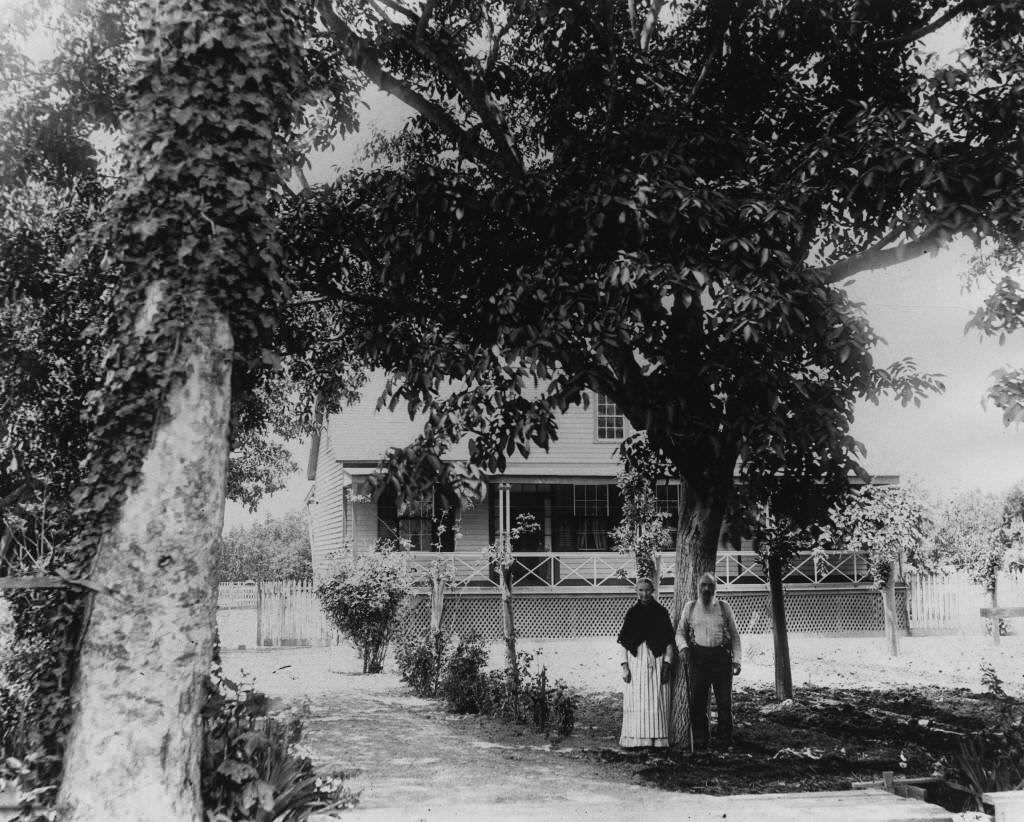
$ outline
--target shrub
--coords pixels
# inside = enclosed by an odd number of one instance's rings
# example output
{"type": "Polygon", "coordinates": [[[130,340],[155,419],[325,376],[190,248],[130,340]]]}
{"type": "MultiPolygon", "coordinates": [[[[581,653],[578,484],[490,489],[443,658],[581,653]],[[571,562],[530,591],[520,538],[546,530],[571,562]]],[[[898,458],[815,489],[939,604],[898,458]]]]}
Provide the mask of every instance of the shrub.
{"type": "Polygon", "coordinates": [[[478,634],[470,634],[460,639],[450,656],[444,669],[440,682],[438,695],[443,699],[447,710],[458,714],[473,713],[487,713],[487,690],[485,669],[487,664],[488,654],[478,634]]]}
{"type": "Polygon", "coordinates": [[[317,775],[310,759],[297,747],[303,730],[299,716],[275,718],[265,716],[266,697],[251,688],[242,687],[223,676],[219,664],[215,664],[209,680],[209,694],[202,713],[204,744],[201,766],[203,803],[207,819],[213,822],[252,820],[259,822],[298,822],[307,818],[311,812],[353,807],[359,798],[343,786],[343,776],[339,774],[323,777],[317,775]]]}
{"type": "Polygon", "coordinates": [[[1019,790],[1024,788],[1024,705],[1005,692],[1000,679],[991,666],[986,664],[982,666],[982,681],[989,695],[999,703],[999,714],[996,726],[988,732],[969,737],[961,743],[956,761],[978,809],[982,809],[982,794],[995,791],[1019,790]]]}
{"type": "Polygon", "coordinates": [[[428,637],[408,632],[400,636],[396,651],[396,661],[401,679],[411,686],[416,694],[423,697],[435,697],[439,693],[442,675],[452,652],[453,637],[450,632],[442,630],[428,637]]]}
{"type": "Polygon", "coordinates": [[[506,669],[488,674],[489,698],[486,702],[491,712],[509,722],[526,723],[543,732],[553,731],[563,736],[570,734],[574,728],[576,699],[560,679],[550,684],[545,665],[535,672],[532,667],[534,659],[531,654],[519,652],[516,662],[517,670],[506,669]]]}
{"type": "Polygon", "coordinates": [[[328,617],[334,626],[355,645],[362,658],[364,673],[380,673],[399,610],[410,589],[409,580],[391,544],[380,540],[377,551],[359,558],[342,569],[335,578],[319,586],[316,592],[328,617]]]}
{"type": "Polygon", "coordinates": [[[529,724],[538,730],[565,736],[571,734],[575,724],[576,699],[561,679],[550,684],[545,666],[535,673],[532,669],[533,655],[521,652],[517,654],[515,671],[510,667],[500,670],[486,671],[487,653],[478,635],[470,635],[460,641],[448,659],[441,678],[438,695],[444,699],[447,710],[457,713],[476,713],[497,717],[507,722],[529,724]]]}

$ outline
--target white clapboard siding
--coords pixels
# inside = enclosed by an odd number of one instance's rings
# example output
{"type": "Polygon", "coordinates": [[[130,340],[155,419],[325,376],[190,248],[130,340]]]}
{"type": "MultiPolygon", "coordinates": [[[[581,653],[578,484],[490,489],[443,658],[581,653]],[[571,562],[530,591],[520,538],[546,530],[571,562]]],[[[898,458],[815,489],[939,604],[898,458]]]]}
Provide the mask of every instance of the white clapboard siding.
{"type": "Polygon", "coordinates": [[[321,580],[333,575],[337,558],[350,534],[351,505],[347,503],[347,494],[344,471],[333,446],[329,431],[325,431],[321,437],[317,463],[317,472],[312,503],[310,507],[311,526],[311,551],[314,579],[321,580]]]}

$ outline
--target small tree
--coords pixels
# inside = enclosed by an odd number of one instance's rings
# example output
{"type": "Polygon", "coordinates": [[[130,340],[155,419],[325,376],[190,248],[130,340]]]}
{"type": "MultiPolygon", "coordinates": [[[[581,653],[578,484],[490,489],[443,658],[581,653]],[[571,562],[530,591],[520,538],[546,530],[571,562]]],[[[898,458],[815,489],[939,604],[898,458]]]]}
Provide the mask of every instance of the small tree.
{"type": "MultiPolygon", "coordinates": [[[[1015,540],[1016,520],[1014,513],[1015,497],[1002,497],[996,494],[972,490],[958,495],[949,500],[940,511],[933,541],[934,561],[943,561],[968,573],[973,580],[984,587],[994,608],[998,603],[998,575],[1003,566],[1006,556],[1015,540]]],[[[993,639],[998,642],[998,623],[993,626],[993,639]]]]}
{"type": "Polygon", "coordinates": [[[352,642],[361,655],[364,673],[380,673],[399,610],[411,587],[405,568],[394,550],[394,544],[380,539],[374,552],[360,557],[341,570],[334,578],[318,587],[316,592],[328,617],[338,630],[352,642]]]}
{"type": "Polygon", "coordinates": [[[829,510],[829,520],[816,542],[816,550],[833,550],[842,547],[867,554],[873,585],[881,591],[886,633],[890,655],[897,656],[899,652],[895,595],[895,585],[900,558],[915,560],[925,540],[930,520],[924,501],[915,489],[900,487],[869,486],[853,491],[829,510]]]}
{"type": "Polygon", "coordinates": [[[619,524],[611,531],[612,543],[620,553],[630,556],[634,561],[636,578],[647,577],[651,579],[657,592],[660,576],[659,552],[670,549],[672,544],[671,533],[665,523],[666,513],[659,511],[655,489],[658,478],[664,475],[664,468],[650,447],[645,434],[639,434],[625,443],[622,449],[623,467],[616,480],[622,496],[622,517],[619,524]]]}
{"type": "Polygon", "coordinates": [[[784,600],[783,577],[785,571],[799,553],[813,548],[813,538],[808,527],[798,525],[785,516],[773,516],[766,505],[762,516],[756,517],[751,529],[754,537],[753,542],[758,558],[768,577],[772,618],[776,698],[780,701],[793,698],[792,676],[784,600]]]}

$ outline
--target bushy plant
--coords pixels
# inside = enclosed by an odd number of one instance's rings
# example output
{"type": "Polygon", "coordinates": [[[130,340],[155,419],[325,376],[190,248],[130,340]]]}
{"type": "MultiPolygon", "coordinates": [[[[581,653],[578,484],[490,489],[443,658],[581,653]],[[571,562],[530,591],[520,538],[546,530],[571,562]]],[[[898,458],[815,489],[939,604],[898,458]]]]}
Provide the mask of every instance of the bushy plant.
{"type": "Polygon", "coordinates": [[[487,651],[478,635],[470,635],[459,642],[444,667],[439,690],[448,710],[458,713],[477,713],[499,718],[507,722],[529,724],[540,731],[556,733],[565,736],[571,734],[575,724],[576,699],[563,681],[549,682],[546,667],[533,670],[533,655],[521,652],[517,654],[514,671],[510,666],[500,670],[487,671],[487,651]]]}
{"type": "Polygon", "coordinates": [[[376,550],[344,566],[334,578],[318,587],[316,593],[328,618],[337,629],[354,644],[363,659],[363,673],[377,673],[381,671],[398,612],[411,587],[406,571],[395,552],[393,543],[379,541],[376,550]]]}
{"type": "Polygon", "coordinates": [[[409,685],[417,695],[424,697],[434,697],[438,695],[442,676],[452,651],[453,637],[451,632],[443,630],[425,637],[420,634],[407,631],[399,637],[396,649],[396,662],[401,679],[409,685]]]}
{"type": "Polygon", "coordinates": [[[509,722],[530,724],[539,731],[546,732],[552,731],[564,736],[570,734],[574,727],[575,719],[575,700],[565,683],[560,680],[549,682],[546,667],[542,665],[536,671],[533,666],[534,658],[531,654],[519,652],[516,662],[517,670],[506,669],[488,674],[488,695],[484,702],[487,712],[496,715],[509,722]]]}
{"type": "Polygon", "coordinates": [[[344,787],[342,775],[318,776],[310,759],[298,746],[302,733],[301,719],[296,715],[278,718],[265,716],[267,698],[253,689],[241,686],[223,676],[219,664],[215,665],[209,681],[209,694],[202,713],[204,736],[204,746],[201,765],[203,805],[207,822],[234,822],[239,819],[259,822],[299,822],[308,818],[311,812],[353,807],[359,797],[344,787]]]}
{"type": "Polygon", "coordinates": [[[991,698],[997,701],[999,708],[996,726],[987,732],[973,735],[962,742],[956,760],[957,765],[972,794],[977,808],[982,809],[982,795],[987,792],[1024,789],[1024,704],[1005,692],[1000,679],[992,667],[986,664],[982,668],[982,682],[991,698]]]}
{"type": "Polygon", "coordinates": [[[447,710],[456,713],[486,713],[488,688],[486,684],[486,670],[488,654],[479,635],[469,634],[459,640],[449,658],[442,674],[438,695],[444,700],[447,710]]]}

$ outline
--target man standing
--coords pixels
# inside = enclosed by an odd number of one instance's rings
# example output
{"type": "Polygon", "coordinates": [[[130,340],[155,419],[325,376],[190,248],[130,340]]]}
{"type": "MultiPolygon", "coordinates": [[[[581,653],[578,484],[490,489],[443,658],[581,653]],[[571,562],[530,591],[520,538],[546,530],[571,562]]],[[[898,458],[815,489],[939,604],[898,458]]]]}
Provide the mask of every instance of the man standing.
{"type": "Polygon", "coordinates": [[[733,612],[729,604],[716,597],[717,583],[712,573],[704,573],[698,583],[698,599],[686,602],[676,636],[676,645],[688,652],[690,673],[690,713],[695,749],[707,749],[709,740],[708,706],[709,688],[714,690],[718,714],[716,742],[724,747],[732,745],[732,726],[731,693],[733,676],[740,674],[741,643],[733,612]]]}

